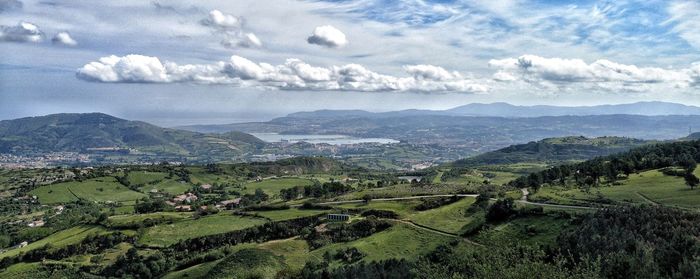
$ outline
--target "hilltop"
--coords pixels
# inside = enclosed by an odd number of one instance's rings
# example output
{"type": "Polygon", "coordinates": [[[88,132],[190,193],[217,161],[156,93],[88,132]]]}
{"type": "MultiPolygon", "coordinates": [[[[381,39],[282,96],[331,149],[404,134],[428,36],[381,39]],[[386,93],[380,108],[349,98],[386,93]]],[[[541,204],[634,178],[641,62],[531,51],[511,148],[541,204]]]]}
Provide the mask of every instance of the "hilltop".
{"type": "Polygon", "coordinates": [[[87,113],[83,114],[57,114],[0,121],[0,153],[25,154],[34,154],[52,152],[77,152],[86,153],[109,150],[129,150],[128,153],[138,153],[144,155],[183,156],[224,156],[237,155],[264,145],[264,142],[248,134],[237,132],[231,132],[213,135],[173,129],[163,128],[143,122],[126,120],[100,113],[87,113]]]}
{"type": "Polygon", "coordinates": [[[650,143],[650,141],[623,137],[607,137],[589,138],[581,136],[570,136],[572,137],[549,138],[538,141],[534,141],[524,144],[519,144],[456,161],[452,164],[456,166],[473,166],[503,164],[530,163],[537,163],[556,164],[571,161],[581,161],[625,151],[631,148],[650,143]]]}

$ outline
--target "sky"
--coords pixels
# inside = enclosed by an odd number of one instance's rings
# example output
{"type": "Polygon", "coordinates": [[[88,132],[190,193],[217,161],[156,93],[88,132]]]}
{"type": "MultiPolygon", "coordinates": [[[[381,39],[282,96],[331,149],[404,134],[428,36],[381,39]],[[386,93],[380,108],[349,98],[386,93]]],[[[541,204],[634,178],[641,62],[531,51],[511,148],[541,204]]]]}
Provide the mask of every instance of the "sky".
{"type": "Polygon", "coordinates": [[[445,109],[474,102],[506,102],[519,105],[549,104],[570,106],[627,103],[642,101],[666,101],[700,106],[700,13],[700,1],[634,1],[484,0],[462,1],[433,0],[381,1],[357,0],[301,1],[276,0],[184,1],[0,0],[0,120],[65,112],[102,112],[129,119],[142,120],[165,126],[243,122],[266,120],[293,112],[326,109],[362,109],[372,111],[411,109],[445,109]]]}

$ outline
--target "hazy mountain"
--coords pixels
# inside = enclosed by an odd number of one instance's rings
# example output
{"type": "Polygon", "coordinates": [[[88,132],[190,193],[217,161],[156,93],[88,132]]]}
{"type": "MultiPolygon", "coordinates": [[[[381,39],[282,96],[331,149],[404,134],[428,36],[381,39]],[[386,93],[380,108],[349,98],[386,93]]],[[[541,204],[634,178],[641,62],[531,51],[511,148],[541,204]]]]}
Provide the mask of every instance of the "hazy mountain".
{"type": "Polygon", "coordinates": [[[173,129],[163,128],[139,121],[130,121],[99,113],[88,113],[84,114],[59,114],[0,121],[0,153],[8,153],[23,154],[62,151],[89,152],[93,148],[104,148],[108,147],[129,148],[148,154],[187,156],[208,156],[208,154],[236,155],[255,148],[265,143],[251,135],[239,132],[211,135],[194,132],[173,129]]]}
{"type": "Polygon", "coordinates": [[[662,102],[637,102],[637,103],[614,105],[583,106],[575,107],[551,106],[544,105],[530,106],[517,106],[505,103],[478,104],[478,103],[466,105],[447,110],[446,112],[456,115],[516,117],[562,116],[567,115],[603,115],[622,114],[654,116],[661,115],[700,115],[700,107],[682,105],[682,104],[662,102]]]}
{"type": "Polygon", "coordinates": [[[569,161],[581,161],[625,151],[635,147],[653,142],[644,140],[622,137],[607,137],[589,138],[579,136],[573,137],[549,138],[524,144],[513,145],[511,146],[454,162],[454,166],[473,166],[499,164],[508,164],[529,162],[532,163],[561,163],[569,161]]]}
{"type": "Polygon", "coordinates": [[[333,121],[343,121],[343,119],[370,119],[424,116],[464,116],[487,117],[524,118],[551,116],[583,116],[606,115],[632,115],[655,116],[678,115],[700,115],[700,107],[690,106],[675,103],[659,102],[640,102],[628,104],[570,107],[541,105],[535,106],[518,106],[505,103],[494,103],[486,104],[474,103],[446,110],[415,110],[417,109],[375,113],[362,110],[322,110],[307,112],[298,112],[263,123],[245,123],[210,125],[194,125],[178,127],[179,129],[207,133],[218,133],[237,130],[242,131],[265,132],[272,132],[282,129],[290,123],[294,122],[315,123],[333,121]]]}

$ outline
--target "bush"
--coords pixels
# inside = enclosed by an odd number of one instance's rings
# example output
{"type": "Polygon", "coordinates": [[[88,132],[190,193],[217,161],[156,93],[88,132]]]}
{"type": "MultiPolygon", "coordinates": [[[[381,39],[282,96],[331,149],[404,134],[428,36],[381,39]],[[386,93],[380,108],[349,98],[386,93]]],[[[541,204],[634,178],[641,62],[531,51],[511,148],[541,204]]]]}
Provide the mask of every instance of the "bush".
{"type": "Polygon", "coordinates": [[[512,198],[508,198],[501,200],[497,200],[494,204],[490,206],[488,211],[486,215],[486,220],[490,222],[498,222],[503,221],[507,219],[515,213],[516,213],[515,208],[514,202],[512,198]]]}

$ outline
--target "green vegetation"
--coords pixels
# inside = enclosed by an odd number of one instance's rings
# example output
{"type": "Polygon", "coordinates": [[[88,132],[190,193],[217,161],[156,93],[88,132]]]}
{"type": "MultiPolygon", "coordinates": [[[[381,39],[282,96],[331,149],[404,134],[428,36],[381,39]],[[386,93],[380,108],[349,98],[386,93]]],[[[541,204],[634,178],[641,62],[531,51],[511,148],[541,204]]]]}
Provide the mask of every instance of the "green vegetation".
{"type": "Polygon", "coordinates": [[[208,216],[193,220],[187,220],[176,222],[169,224],[158,225],[145,229],[142,236],[139,240],[139,244],[158,247],[164,247],[178,242],[182,240],[203,236],[228,232],[248,228],[265,223],[265,219],[235,216],[230,214],[222,213],[217,215],[208,216]]]}
{"type": "Polygon", "coordinates": [[[457,234],[462,233],[461,229],[472,221],[471,213],[470,215],[467,210],[474,202],[475,198],[466,197],[457,202],[433,209],[413,214],[408,218],[417,224],[443,231],[457,234]]]}
{"type": "Polygon", "coordinates": [[[81,199],[89,201],[104,202],[123,202],[127,203],[132,202],[146,195],[133,191],[118,183],[115,178],[111,177],[93,178],[83,182],[67,182],[44,186],[38,188],[30,192],[32,195],[36,195],[40,202],[44,204],[56,204],[72,202],[81,199]]]}
{"type": "Polygon", "coordinates": [[[306,186],[311,185],[314,183],[308,179],[292,178],[284,178],[275,178],[265,179],[259,182],[250,182],[245,184],[244,187],[246,188],[245,192],[251,194],[257,189],[261,189],[269,195],[279,194],[280,190],[290,188],[297,186],[306,186]]]}

